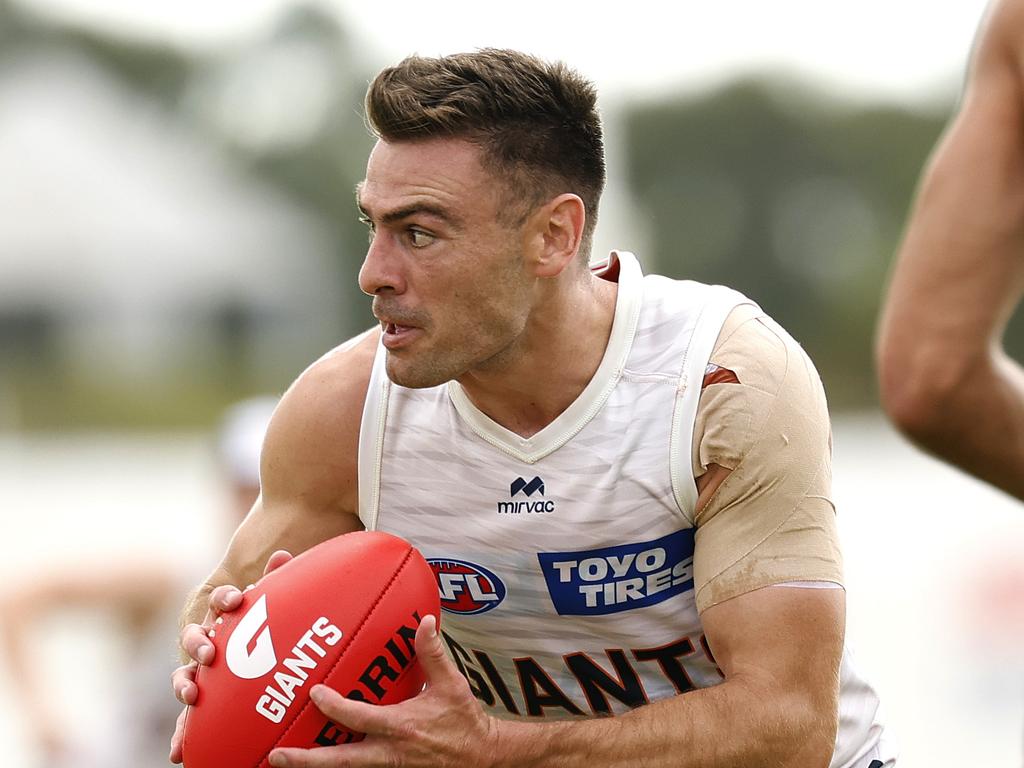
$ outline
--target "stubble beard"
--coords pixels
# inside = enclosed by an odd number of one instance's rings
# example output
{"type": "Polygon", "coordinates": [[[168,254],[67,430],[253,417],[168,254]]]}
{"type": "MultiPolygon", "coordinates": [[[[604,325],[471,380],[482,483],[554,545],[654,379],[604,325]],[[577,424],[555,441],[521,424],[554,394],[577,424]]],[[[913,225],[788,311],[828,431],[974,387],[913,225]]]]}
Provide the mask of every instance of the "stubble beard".
{"type": "Polygon", "coordinates": [[[437,360],[431,357],[408,366],[401,366],[392,352],[386,351],[386,372],[389,378],[393,383],[406,388],[415,389],[424,389],[438,386],[451,380],[456,377],[450,373],[447,366],[439,365],[437,360]]]}
{"type": "MultiPolygon", "coordinates": [[[[486,288],[476,297],[470,297],[459,302],[462,312],[456,310],[448,314],[451,331],[443,341],[422,353],[415,354],[402,365],[399,353],[386,352],[386,372],[392,382],[404,387],[418,389],[434,387],[455,380],[476,369],[484,370],[500,368],[514,356],[515,342],[522,334],[529,311],[529,291],[523,281],[521,270],[521,253],[518,246],[518,232],[500,246],[504,257],[499,261],[500,271],[486,288]],[[499,309],[474,317],[473,309],[480,311],[496,298],[499,309]],[[468,340],[473,340],[473,348],[465,348],[468,340]]],[[[430,323],[432,330],[440,330],[438,324],[430,323]]]]}
{"type": "MultiPolygon", "coordinates": [[[[431,349],[415,354],[403,361],[398,353],[387,352],[386,371],[392,382],[404,387],[417,389],[434,387],[457,379],[474,370],[489,371],[501,369],[515,356],[516,342],[522,333],[529,310],[527,294],[523,290],[522,284],[516,282],[514,275],[510,269],[488,294],[501,297],[504,305],[514,304],[516,308],[508,313],[498,312],[466,321],[469,315],[453,312],[450,318],[452,323],[463,321],[431,349]],[[472,343],[472,347],[465,346],[468,341],[472,343]]],[[[486,306],[485,300],[467,302],[466,306],[486,306]]],[[[438,330],[438,324],[432,324],[432,330],[438,330]]]]}
{"type": "Polygon", "coordinates": [[[403,362],[398,353],[386,352],[386,372],[391,382],[407,388],[418,389],[435,387],[460,378],[472,370],[493,368],[507,358],[516,333],[509,328],[495,328],[486,340],[479,340],[471,350],[463,346],[466,339],[480,333],[481,329],[478,325],[471,329],[464,329],[450,336],[457,340],[438,350],[429,350],[403,362]]]}

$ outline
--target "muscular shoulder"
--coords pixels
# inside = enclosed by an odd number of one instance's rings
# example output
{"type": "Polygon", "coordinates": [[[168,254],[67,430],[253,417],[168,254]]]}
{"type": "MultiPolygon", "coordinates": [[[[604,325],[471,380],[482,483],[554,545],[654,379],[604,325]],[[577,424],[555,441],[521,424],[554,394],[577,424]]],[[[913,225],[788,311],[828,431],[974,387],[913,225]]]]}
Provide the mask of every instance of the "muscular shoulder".
{"type": "Polygon", "coordinates": [[[356,508],[358,440],[361,417],[379,334],[375,328],[350,340],[329,352],[305,370],[285,393],[269,425],[261,462],[262,491],[265,501],[280,497],[295,498],[300,496],[314,502],[316,506],[354,512],[356,508]]]}
{"type": "Polygon", "coordinates": [[[734,471],[754,447],[766,443],[790,443],[799,436],[799,443],[818,456],[830,447],[830,428],[823,388],[816,370],[806,353],[792,337],[753,306],[745,305],[733,310],[723,327],[710,360],[712,367],[706,377],[698,409],[693,448],[694,476],[701,476],[711,462],[734,471]]]}

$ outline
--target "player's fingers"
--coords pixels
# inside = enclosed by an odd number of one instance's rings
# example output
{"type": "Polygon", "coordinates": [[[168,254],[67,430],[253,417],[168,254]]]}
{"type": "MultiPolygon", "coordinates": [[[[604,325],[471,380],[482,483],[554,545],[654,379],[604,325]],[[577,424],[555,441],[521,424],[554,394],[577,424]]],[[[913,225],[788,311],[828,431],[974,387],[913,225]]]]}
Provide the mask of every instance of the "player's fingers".
{"type": "Polygon", "coordinates": [[[242,599],[242,592],[236,587],[232,585],[221,585],[212,590],[209,596],[209,605],[210,609],[214,614],[218,614],[232,611],[237,609],[241,605],[242,599]]]}
{"type": "Polygon", "coordinates": [[[310,691],[310,697],[319,710],[332,722],[356,732],[389,736],[392,730],[391,721],[388,715],[390,707],[371,704],[353,699],[348,699],[326,685],[317,684],[310,691]]]}
{"type": "Polygon", "coordinates": [[[177,699],[183,704],[189,705],[195,703],[198,693],[198,689],[195,683],[195,675],[197,667],[197,663],[192,663],[176,668],[171,676],[173,690],[177,699]]]}
{"type": "Polygon", "coordinates": [[[344,768],[354,764],[347,757],[340,747],[327,747],[306,750],[298,748],[276,748],[269,754],[269,763],[272,768],[344,768]]]}
{"type": "Polygon", "coordinates": [[[264,570],[264,576],[294,558],[292,554],[284,550],[277,550],[269,558],[264,570]]]}
{"type": "Polygon", "coordinates": [[[188,624],[182,630],[180,636],[180,646],[190,658],[204,665],[210,664],[214,656],[214,647],[207,634],[207,630],[196,624],[188,624]]]}
{"type": "Polygon", "coordinates": [[[174,734],[172,736],[169,757],[169,761],[176,764],[181,763],[183,759],[182,749],[183,741],[184,723],[186,712],[184,709],[179,715],[176,722],[174,734]]]}
{"type": "Polygon", "coordinates": [[[429,613],[421,621],[417,629],[415,637],[415,648],[417,657],[426,677],[428,685],[433,686],[456,680],[463,682],[463,678],[445,652],[441,640],[440,634],[437,630],[437,618],[429,613]]]}
{"type": "Polygon", "coordinates": [[[363,741],[357,743],[321,748],[306,749],[296,748],[279,748],[272,751],[269,756],[269,762],[272,768],[354,768],[358,766],[385,766],[397,765],[395,757],[385,742],[379,741],[374,742],[363,741]]]}

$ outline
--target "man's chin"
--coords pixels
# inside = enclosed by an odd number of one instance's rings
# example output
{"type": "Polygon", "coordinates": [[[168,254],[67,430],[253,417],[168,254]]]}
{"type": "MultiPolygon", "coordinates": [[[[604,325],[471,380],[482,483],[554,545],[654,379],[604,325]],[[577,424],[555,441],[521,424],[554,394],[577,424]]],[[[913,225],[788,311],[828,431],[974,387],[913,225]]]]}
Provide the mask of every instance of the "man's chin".
{"type": "Polygon", "coordinates": [[[439,369],[405,364],[397,361],[391,353],[387,353],[386,364],[386,372],[389,379],[395,384],[406,388],[417,389],[436,387],[449,381],[452,377],[445,375],[439,369]]]}

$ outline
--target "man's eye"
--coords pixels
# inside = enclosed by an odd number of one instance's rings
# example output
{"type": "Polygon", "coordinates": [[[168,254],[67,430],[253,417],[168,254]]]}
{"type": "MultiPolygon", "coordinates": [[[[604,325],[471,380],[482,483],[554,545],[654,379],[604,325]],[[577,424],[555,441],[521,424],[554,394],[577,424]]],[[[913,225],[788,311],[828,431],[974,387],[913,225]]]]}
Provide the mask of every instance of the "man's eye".
{"type": "Polygon", "coordinates": [[[420,248],[428,246],[436,240],[435,236],[421,230],[415,229],[409,229],[409,238],[411,245],[415,248],[420,248]]]}
{"type": "Polygon", "coordinates": [[[372,221],[369,217],[365,216],[360,216],[359,221],[367,227],[368,231],[368,242],[371,243],[373,242],[375,233],[375,227],[372,221]]]}

